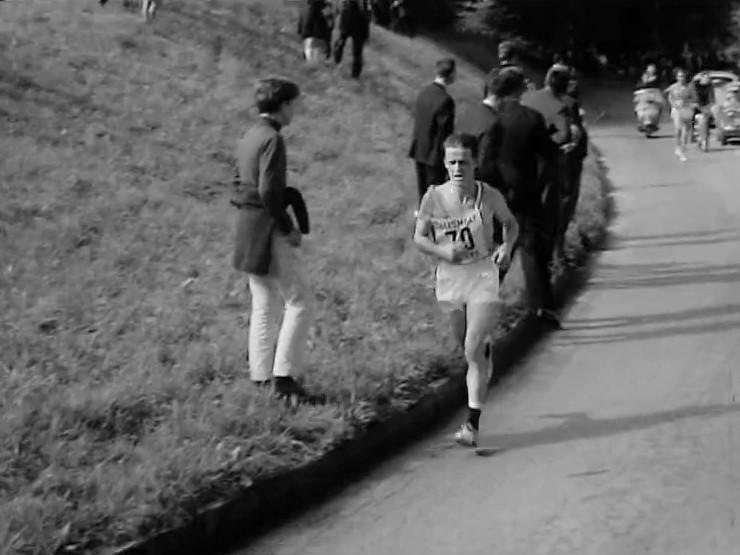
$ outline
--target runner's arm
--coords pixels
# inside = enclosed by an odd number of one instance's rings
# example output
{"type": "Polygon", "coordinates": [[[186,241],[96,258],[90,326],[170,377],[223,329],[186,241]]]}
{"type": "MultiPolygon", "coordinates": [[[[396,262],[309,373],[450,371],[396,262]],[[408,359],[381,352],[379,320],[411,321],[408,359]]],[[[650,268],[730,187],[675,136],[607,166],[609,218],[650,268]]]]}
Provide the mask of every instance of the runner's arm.
{"type": "Polygon", "coordinates": [[[434,239],[434,231],[430,219],[431,215],[429,207],[430,202],[429,191],[423,197],[416,215],[415,227],[413,239],[418,249],[425,254],[444,260],[450,261],[451,253],[436,243],[434,239]]]}

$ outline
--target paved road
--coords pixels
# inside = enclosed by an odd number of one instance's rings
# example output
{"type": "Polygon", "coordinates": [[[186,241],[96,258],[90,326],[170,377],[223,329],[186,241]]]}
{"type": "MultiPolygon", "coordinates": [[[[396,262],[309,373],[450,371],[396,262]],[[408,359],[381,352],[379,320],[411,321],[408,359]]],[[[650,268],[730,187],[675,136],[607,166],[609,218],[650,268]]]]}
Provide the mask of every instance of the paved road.
{"type": "Polygon", "coordinates": [[[618,209],[612,247],[601,255],[589,288],[574,302],[566,318],[567,329],[550,337],[509,380],[490,395],[482,422],[482,444],[503,446],[506,450],[488,458],[446,445],[457,421],[451,423],[443,436],[428,439],[388,463],[344,495],[270,535],[242,552],[264,555],[440,555],[639,554],[682,555],[740,555],[740,385],[740,147],[707,153],[693,152],[685,165],[675,160],[669,139],[646,140],[637,134],[629,118],[629,93],[592,104],[592,114],[606,107],[610,112],[592,132],[609,166],[618,209]]]}

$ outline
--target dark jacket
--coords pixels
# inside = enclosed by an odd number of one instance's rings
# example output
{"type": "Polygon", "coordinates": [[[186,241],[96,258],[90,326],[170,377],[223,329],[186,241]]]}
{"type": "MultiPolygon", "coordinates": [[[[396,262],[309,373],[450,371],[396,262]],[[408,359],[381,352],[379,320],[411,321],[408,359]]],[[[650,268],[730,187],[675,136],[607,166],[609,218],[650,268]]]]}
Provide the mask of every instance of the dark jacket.
{"type": "Polygon", "coordinates": [[[351,36],[357,39],[365,40],[369,37],[371,14],[371,9],[367,0],[335,0],[338,27],[341,35],[351,36]]]}
{"type": "Polygon", "coordinates": [[[571,106],[565,98],[559,98],[548,88],[546,87],[538,90],[529,92],[524,95],[522,99],[522,104],[536,110],[542,115],[545,120],[545,124],[550,132],[552,140],[559,145],[565,144],[571,141],[572,137],[570,129],[571,117],[571,106]]]}
{"type": "Polygon", "coordinates": [[[455,105],[453,99],[442,85],[433,83],[423,89],[418,96],[415,105],[413,137],[409,152],[409,157],[428,166],[439,167],[443,165],[443,141],[454,131],[455,105]]]}
{"type": "Polygon", "coordinates": [[[478,147],[476,157],[476,179],[477,179],[499,189],[502,185],[502,180],[497,168],[498,147],[495,140],[500,136],[497,132],[498,119],[494,108],[487,104],[481,102],[468,108],[458,117],[457,131],[472,135],[476,138],[478,147]]]}
{"type": "Polygon", "coordinates": [[[483,156],[490,156],[496,160],[495,168],[501,179],[501,189],[505,196],[511,209],[515,214],[536,215],[541,211],[545,184],[539,178],[538,164],[539,158],[549,161],[555,160],[560,151],[550,137],[543,116],[534,109],[524,106],[514,100],[503,100],[497,110],[498,123],[497,132],[501,134],[490,144],[495,151],[483,156]]]}
{"type": "Polygon", "coordinates": [[[287,212],[285,195],[287,172],[286,151],[279,124],[268,118],[262,118],[244,135],[237,148],[237,164],[239,179],[233,202],[240,207],[237,222],[237,229],[233,265],[237,270],[262,275],[268,273],[271,260],[271,247],[272,235],[275,230],[285,234],[290,233],[294,227],[293,221],[287,212]]]}
{"type": "Polygon", "coordinates": [[[329,23],[324,14],[324,0],[304,0],[304,4],[301,9],[298,24],[298,32],[302,39],[314,38],[325,39],[329,33],[329,23]]]}

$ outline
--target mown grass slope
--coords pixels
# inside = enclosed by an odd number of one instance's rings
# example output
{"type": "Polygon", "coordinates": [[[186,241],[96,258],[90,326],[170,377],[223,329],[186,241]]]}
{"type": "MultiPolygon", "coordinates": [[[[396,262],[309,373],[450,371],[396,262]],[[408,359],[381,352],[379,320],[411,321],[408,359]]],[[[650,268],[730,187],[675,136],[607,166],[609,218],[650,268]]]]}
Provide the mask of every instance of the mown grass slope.
{"type": "MultiPolygon", "coordinates": [[[[426,41],[411,42],[375,28],[362,81],[350,81],[347,67],[306,68],[295,33],[295,6],[271,0],[180,0],[167,3],[152,26],[113,2],[101,9],[93,0],[8,0],[0,5],[0,288],[0,551],[12,553],[92,552],[184,521],[191,511],[227,496],[234,487],[316,457],[369,422],[403,409],[420,397],[428,382],[460,366],[433,301],[431,264],[413,249],[410,240],[415,185],[410,162],[406,159],[412,99],[442,52],[426,41]],[[302,84],[306,109],[287,130],[290,182],[304,192],[311,210],[313,231],[304,251],[306,272],[315,287],[319,316],[312,331],[305,384],[329,396],[327,406],[287,410],[250,386],[245,359],[249,301],[243,276],[230,269],[234,212],[228,201],[235,143],[255,117],[250,100],[255,79],[268,74],[284,74],[302,84]]],[[[479,74],[463,63],[454,93],[462,104],[479,100],[479,74]]],[[[600,187],[593,178],[586,186],[584,214],[597,214],[600,187]]]]}

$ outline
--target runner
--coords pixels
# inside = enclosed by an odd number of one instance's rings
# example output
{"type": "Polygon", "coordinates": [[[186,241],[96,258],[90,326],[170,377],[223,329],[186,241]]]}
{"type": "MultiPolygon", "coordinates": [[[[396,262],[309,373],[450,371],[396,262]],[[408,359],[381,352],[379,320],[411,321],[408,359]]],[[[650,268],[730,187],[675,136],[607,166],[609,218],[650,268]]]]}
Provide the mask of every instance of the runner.
{"type": "Polygon", "coordinates": [[[674,124],[676,140],[676,155],[683,163],[687,160],[685,150],[691,136],[694,111],[696,104],[695,92],[688,82],[686,71],[681,68],[675,70],[676,81],[665,90],[671,110],[671,118],[674,124]]]}
{"type": "Polygon", "coordinates": [[[499,306],[499,268],[508,266],[518,234],[518,226],[501,193],[492,187],[474,179],[477,144],[473,135],[453,134],[444,141],[445,164],[449,177],[447,183],[430,187],[423,197],[417,215],[414,240],[421,251],[438,259],[436,274],[436,294],[440,307],[449,315],[453,336],[463,349],[467,363],[468,418],[455,434],[456,443],[466,446],[476,446],[482,406],[492,372],[491,334],[499,306]],[[503,223],[503,243],[497,246],[493,239],[494,219],[503,223]]]}

